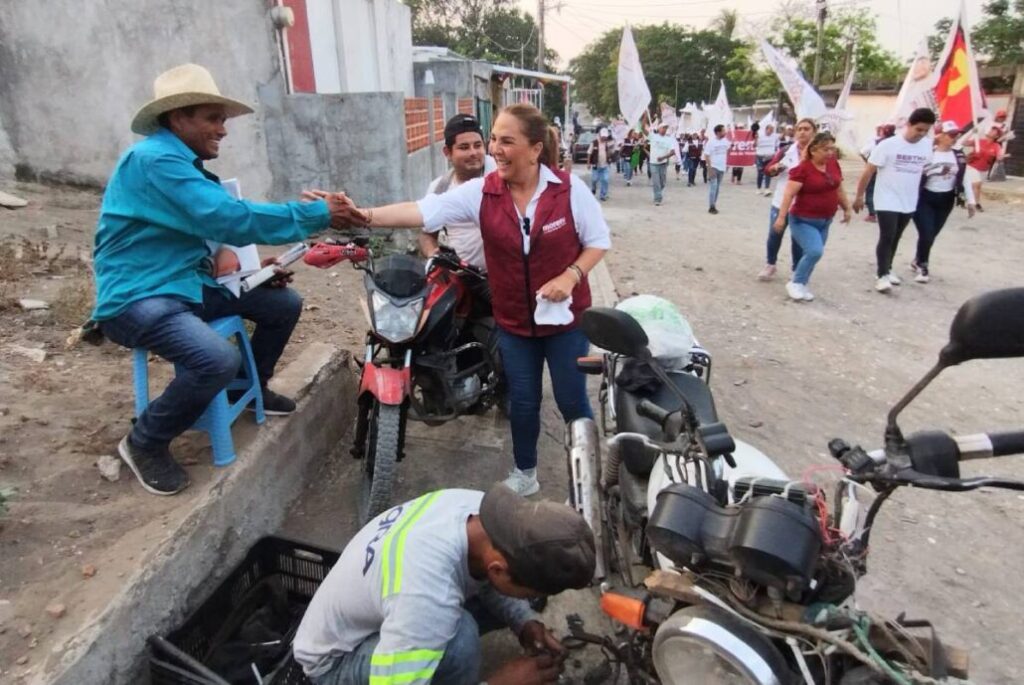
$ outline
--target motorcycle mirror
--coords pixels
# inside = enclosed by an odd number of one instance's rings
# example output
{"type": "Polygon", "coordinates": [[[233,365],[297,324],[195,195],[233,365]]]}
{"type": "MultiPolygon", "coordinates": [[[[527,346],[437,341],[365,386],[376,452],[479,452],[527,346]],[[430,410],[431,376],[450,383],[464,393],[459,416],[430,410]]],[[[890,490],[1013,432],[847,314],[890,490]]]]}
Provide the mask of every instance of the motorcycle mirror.
{"type": "Polygon", "coordinates": [[[961,306],[954,318],[950,328],[949,342],[940,352],[937,364],[889,411],[885,439],[887,452],[895,453],[905,449],[905,442],[897,423],[898,416],[906,406],[918,396],[943,369],[974,359],[986,359],[1024,357],[1024,288],[1009,288],[985,293],[970,299],[961,306]]]}
{"type": "Polygon", "coordinates": [[[1020,357],[1024,357],[1024,288],[1011,288],[988,292],[971,299],[962,305],[951,324],[949,342],[940,352],[939,361],[942,366],[953,366],[969,360],[1020,357]]]}
{"type": "Polygon", "coordinates": [[[636,358],[644,358],[648,353],[648,338],[644,330],[634,318],[625,312],[611,308],[601,307],[591,307],[583,313],[580,326],[592,344],[614,353],[636,358]]]}

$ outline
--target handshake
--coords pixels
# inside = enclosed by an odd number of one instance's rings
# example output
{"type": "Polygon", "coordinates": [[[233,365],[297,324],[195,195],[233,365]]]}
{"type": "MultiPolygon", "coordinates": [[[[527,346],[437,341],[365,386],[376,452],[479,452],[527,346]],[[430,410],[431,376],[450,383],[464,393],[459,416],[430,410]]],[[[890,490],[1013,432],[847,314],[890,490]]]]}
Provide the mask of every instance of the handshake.
{"type": "Polygon", "coordinates": [[[352,200],[343,192],[332,193],[321,190],[307,190],[302,192],[301,197],[303,201],[311,202],[323,199],[327,204],[329,210],[331,227],[338,229],[354,227],[366,227],[370,225],[372,217],[372,210],[365,212],[359,209],[352,200]]]}

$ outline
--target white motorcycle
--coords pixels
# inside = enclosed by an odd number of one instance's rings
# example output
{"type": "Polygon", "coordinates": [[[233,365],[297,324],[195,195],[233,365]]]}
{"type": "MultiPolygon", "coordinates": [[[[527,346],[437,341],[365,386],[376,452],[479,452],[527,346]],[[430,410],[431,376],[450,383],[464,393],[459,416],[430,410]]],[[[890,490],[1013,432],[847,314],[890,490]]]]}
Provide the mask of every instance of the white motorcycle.
{"type": "Polygon", "coordinates": [[[901,486],[960,491],[990,486],[1024,491],[1024,483],[996,478],[959,478],[959,460],[1024,453],[1024,431],[989,435],[951,436],[934,430],[903,437],[895,418],[944,368],[972,359],[1024,356],[1024,292],[1024,288],[988,293],[967,302],[958,313],[938,363],[890,412],[884,449],[869,452],[834,439],[828,446],[845,473],[829,499],[815,484],[791,480],[765,453],[732,438],[718,417],[710,388],[711,356],[697,346],[681,369],[665,370],[652,358],[644,328],[626,312],[596,307],[584,313],[581,325],[593,344],[609,352],[579,361],[580,370],[601,376],[601,423],[607,446],[603,460],[597,425],[589,419],[572,422],[566,435],[573,503],[594,529],[599,551],[597,575],[603,582],[602,609],[629,629],[623,640],[587,634],[578,618],[570,617],[570,632],[578,641],[599,643],[617,669],[625,668],[629,683],[780,685],[867,685],[929,683],[967,677],[967,652],[941,643],[928,622],[885,618],[859,610],[853,597],[857,579],[866,573],[869,536],[880,506],[901,486]],[[655,570],[638,586],[641,565],[655,570]]]}

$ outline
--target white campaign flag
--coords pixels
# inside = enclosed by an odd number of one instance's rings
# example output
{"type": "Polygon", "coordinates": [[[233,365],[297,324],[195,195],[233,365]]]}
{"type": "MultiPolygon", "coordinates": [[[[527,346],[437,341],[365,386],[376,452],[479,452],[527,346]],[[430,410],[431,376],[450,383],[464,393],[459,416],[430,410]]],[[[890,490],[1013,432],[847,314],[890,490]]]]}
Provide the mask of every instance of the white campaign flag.
{"type": "Polygon", "coordinates": [[[827,108],[822,98],[806,80],[792,61],[763,39],[760,44],[761,49],[769,65],[776,74],[795,109],[797,118],[809,117],[816,120],[826,114],[827,108]]]}
{"type": "Polygon", "coordinates": [[[727,98],[726,88],[723,79],[720,83],[720,90],[714,104],[710,106],[705,106],[704,111],[706,119],[706,127],[710,133],[719,124],[729,127],[733,125],[733,114],[727,98]]]}
{"type": "Polygon", "coordinates": [[[611,135],[616,144],[621,146],[627,136],[630,129],[627,123],[621,119],[615,119],[611,125],[611,135]]]}
{"type": "Polygon", "coordinates": [[[890,117],[890,123],[903,124],[913,110],[920,108],[938,109],[934,91],[935,79],[933,65],[928,47],[927,39],[922,39],[917,48],[914,59],[899,92],[895,107],[890,117]]]}
{"type": "Polygon", "coordinates": [[[769,125],[775,126],[774,110],[770,110],[759,122],[760,129],[763,131],[769,125]]]}
{"type": "Polygon", "coordinates": [[[849,99],[855,76],[856,65],[848,75],[834,108],[830,109],[819,121],[822,129],[831,132],[836,140],[839,147],[846,151],[858,151],[858,146],[851,129],[845,124],[855,118],[848,108],[849,99]]]}
{"type": "Polygon", "coordinates": [[[645,80],[637,49],[629,25],[623,31],[619,52],[618,75],[618,93],[620,110],[631,128],[639,122],[651,100],[651,94],[645,80]]]}
{"type": "Polygon", "coordinates": [[[678,119],[674,107],[664,102],[660,106],[660,122],[668,125],[667,135],[674,136],[678,129],[678,119]]]}

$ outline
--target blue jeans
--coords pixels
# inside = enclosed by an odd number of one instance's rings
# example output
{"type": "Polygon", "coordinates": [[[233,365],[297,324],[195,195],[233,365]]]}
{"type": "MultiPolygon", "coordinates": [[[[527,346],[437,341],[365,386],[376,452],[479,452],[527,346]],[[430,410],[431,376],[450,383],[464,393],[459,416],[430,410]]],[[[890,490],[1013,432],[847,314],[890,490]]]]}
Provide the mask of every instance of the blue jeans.
{"type": "Polygon", "coordinates": [[[586,376],[577,369],[576,359],[589,353],[589,342],[585,334],[578,329],[543,337],[523,337],[499,329],[499,346],[508,387],[509,413],[515,464],[520,470],[535,468],[537,464],[537,443],[541,426],[540,411],[541,407],[543,366],[546,359],[556,403],[563,419],[567,423],[582,417],[592,418],[593,414],[586,389],[586,376]]]}
{"type": "Polygon", "coordinates": [[[666,184],[666,180],[668,163],[664,162],[661,163],[649,163],[648,167],[653,183],[653,188],[654,202],[659,203],[663,201],[663,192],[666,184]]]}
{"type": "Polygon", "coordinates": [[[821,219],[801,217],[790,214],[789,222],[792,238],[798,243],[802,250],[802,255],[798,263],[792,279],[795,283],[807,285],[814,268],[822,256],[824,247],[828,237],[829,229],[832,219],[821,219]]]}
{"type": "Polygon", "coordinates": [[[600,193],[599,198],[606,199],[608,195],[608,191],[610,172],[610,167],[595,167],[591,171],[591,192],[597,194],[598,188],[600,188],[600,193]]]}
{"type": "MultiPolygon", "coordinates": [[[[767,264],[775,266],[777,260],[778,254],[782,244],[785,232],[778,233],[774,231],[773,225],[778,216],[780,209],[772,205],[770,211],[767,244],[767,264]]],[[[802,249],[791,234],[791,248],[793,263],[794,272],[802,255],[802,249]]]]}
{"type": "Polygon", "coordinates": [[[627,182],[631,181],[633,174],[633,168],[631,163],[627,158],[623,166],[623,174],[624,178],[627,182]]]}
{"type": "Polygon", "coordinates": [[[708,183],[709,187],[708,191],[709,203],[709,207],[716,207],[722,178],[724,175],[724,171],[714,168],[709,165],[708,172],[708,183]]]}
{"type": "Polygon", "coordinates": [[[226,297],[218,290],[205,287],[203,304],[187,303],[171,297],[153,297],[134,302],[118,316],[100,323],[104,335],[113,341],[128,348],[143,347],[178,365],[180,370],[161,395],[150,403],[131,430],[131,442],[144,449],[162,448],[193,425],[216,395],[238,374],[241,362],[240,354],[236,346],[209,327],[205,322],[230,315],[239,315],[257,324],[251,344],[260,383],[265,386],[292,333],[302,311],[302,298],[292,289],[262,287],[242,294],[240,298],[226,297]]]}
{"type": "MultiPolygon", "coordinates": [[[[477,602],[475,608],[471,599],[463,610],[453,638],[448,644],[431,680],[432,685],[477,685],[481,682],[480,673],[481,660],[480,635],[501,626],[477,602]]],[[[375,633],[368,637],[353,651],[342,656],[330,671],[314,679],[314,685],[369,685],[371,673],[371,659],[379,641],[379,634],[375,633]]]]}
{"type": "Polygon", "coordinates": [[[765,168],[771,159],[771,156],[759,155],[756,157],[757,179],[757,189],[761,189],[763,181],[764,189],[768,190],[770,187],[771,177],[765,173],[765,168]]]}

